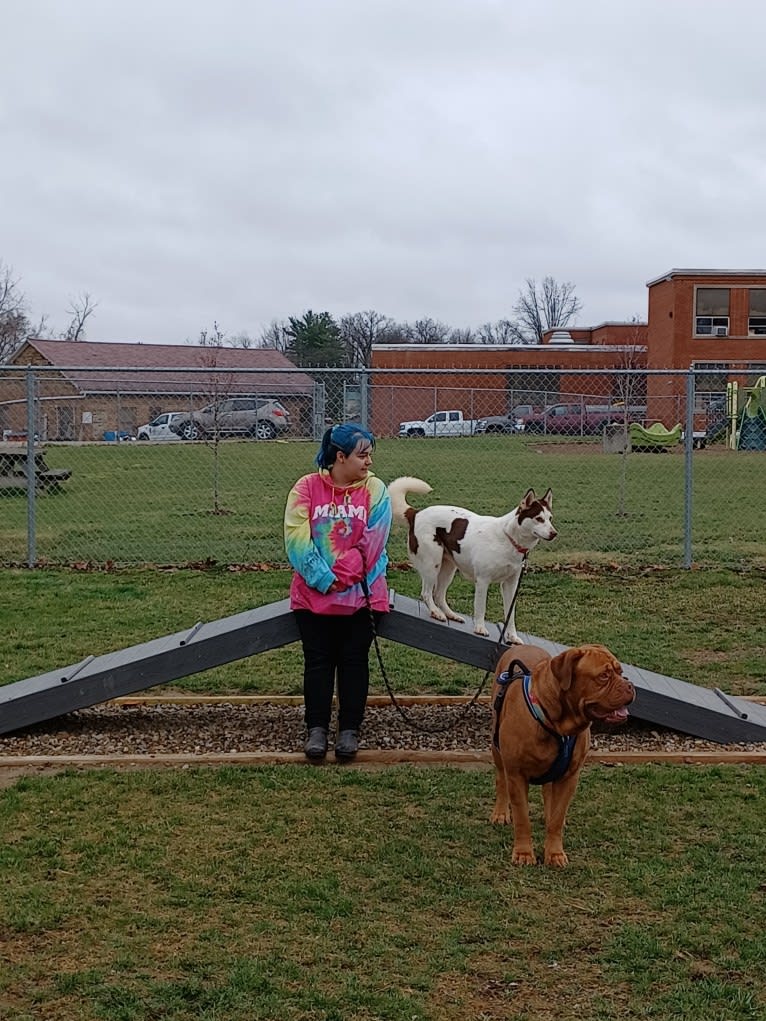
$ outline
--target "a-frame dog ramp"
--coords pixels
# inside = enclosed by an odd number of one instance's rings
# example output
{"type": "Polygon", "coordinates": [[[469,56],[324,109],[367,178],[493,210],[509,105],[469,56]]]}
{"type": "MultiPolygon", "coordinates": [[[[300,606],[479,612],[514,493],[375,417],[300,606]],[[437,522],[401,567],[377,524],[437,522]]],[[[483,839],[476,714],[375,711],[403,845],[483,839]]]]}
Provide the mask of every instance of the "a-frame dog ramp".
{"type": "MultiPolygon", "coordinates": [[[[299,636],[287,599],[212,622],[196,624],[188,630],[105,655],[90,656],[75,665],[0,687],[0,735],[120,696],[131,694],[236,660],[252,656],[297,641],[299,636]]],[[[630,713],[637,718],[719,743],[766,741],[766,707],[625,664],[625,670],[638,692],[630,713]]],[[[379,636],[482,669],[492,669],[498,656],[497,640],[474,635],[471,622],[442,624],[433,620],[419,601],[396,594],[392,598],[391,612],[382,618],[379,636]]],[[[524,641],[543,647],[555,655],[567,647],[525,634],[524,641]]]]}

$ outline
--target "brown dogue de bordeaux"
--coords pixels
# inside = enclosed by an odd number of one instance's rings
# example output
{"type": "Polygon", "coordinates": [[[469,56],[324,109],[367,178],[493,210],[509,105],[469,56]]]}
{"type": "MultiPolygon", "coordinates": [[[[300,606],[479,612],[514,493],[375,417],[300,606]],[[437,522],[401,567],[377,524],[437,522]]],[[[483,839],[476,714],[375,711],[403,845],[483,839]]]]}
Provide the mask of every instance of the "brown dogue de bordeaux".
{"type": "Polygon", "coordinates": [[[619,660],[603,645],[588,644],[569,649],[552,658],[544,649],[529,645],[517,646],[505,652],[498,663],[493,691],[492,752],[496,770],[496,799],[491,822],[514,825],[513,865],[536,864],[529,817],[528,797],[530,784],[542,785],[545,825],[544,864],[559,867],[569,864],[562,841],[566,815],[590,746],[591,723],[622,723],[628,718],[627,706],[635,699],[635,689],[623,674],[619,660]]]}

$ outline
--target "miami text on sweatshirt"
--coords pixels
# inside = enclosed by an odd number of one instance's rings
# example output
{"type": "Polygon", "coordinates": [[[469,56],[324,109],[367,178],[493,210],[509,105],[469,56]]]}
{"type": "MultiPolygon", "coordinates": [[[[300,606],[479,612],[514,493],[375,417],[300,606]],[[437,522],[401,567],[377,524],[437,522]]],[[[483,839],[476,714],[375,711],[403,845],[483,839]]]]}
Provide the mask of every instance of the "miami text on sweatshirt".
{"type": "Polygon", "coordinates": [[[389,610],[387,585],[385,577],[388,559],[385,548],[391,525],[391,504],[385,484],[371,472],[364,480],[347,487],[335,486],[328,471],[322,470],[300,478],[288,494],[284,521],[285,545],[288,559],[295,572],[290,589],[291,608],[306,609],[318,614],[352,614],[366,605],[362,584],[365,565],[372,608],[384,612],[389,610]],[[328,592],[335,580],[343,586],[342,591],[328,592]]]}

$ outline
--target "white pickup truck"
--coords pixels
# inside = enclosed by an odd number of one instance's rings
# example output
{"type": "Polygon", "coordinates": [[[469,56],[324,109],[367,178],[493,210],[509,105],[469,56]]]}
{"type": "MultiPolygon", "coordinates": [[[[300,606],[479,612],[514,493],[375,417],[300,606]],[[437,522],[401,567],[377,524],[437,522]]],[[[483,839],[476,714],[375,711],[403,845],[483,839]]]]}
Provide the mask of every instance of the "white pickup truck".
{"type": "Polygon", "coordinates": [[[454,436],[471,436],[476,432],[477,420],[465,419],[461,410],[449,410],[436,412],[424,420],[409,421],[400,423],[398,436],[403,437],[431,437],[454,436]]]}

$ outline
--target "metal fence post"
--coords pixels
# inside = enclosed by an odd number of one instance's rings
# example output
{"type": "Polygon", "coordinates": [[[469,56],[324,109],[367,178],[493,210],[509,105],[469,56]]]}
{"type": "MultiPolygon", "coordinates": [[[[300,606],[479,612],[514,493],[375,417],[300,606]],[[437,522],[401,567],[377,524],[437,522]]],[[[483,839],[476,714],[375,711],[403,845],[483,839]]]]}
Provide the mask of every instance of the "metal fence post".
{"type": "Polygon", "coordinates": [[[369,430],[370,426],[369,421],[369,391],[371,379],[371,374],[368,368],[364,367],[359,374],[360,384],[360,414],[361,424],[365,429],[369,430]]]}
{"type": "Polygon", "coordinates": [[[695,379],[693,367],[689,368],[686,379],[686,407],[684,441],[685,464],[684,477],[685,484],[684,505],[684,567],[689,570],[692,566],[693,480],[693,461],[694,437],[693,431],[694,421],[695,379]]]}
{"type": "Polygon", "coordinates": [[[35,410],[35,385],[36,381],[33,366],[28,364],[26,377],[27,423],[27,446],[26,459],[27,491],[27,561],[30,568],[34,568],[36,561],[36,466],[35,445],[36,419],[35,410]]]}
{"type": "Polygon", "coordinates": [[[323,435],[326,427],[325,423],[326,409],[326,392],[325,383],[320,381],[315,381],[314,388],[314,402],[312,427],[313,431],[313,438],[317,441],[321,441],[323,435]]]}

